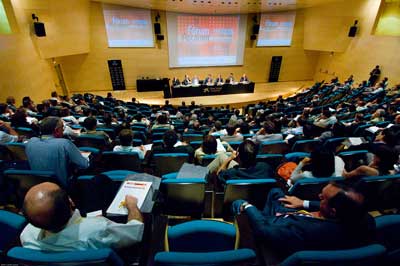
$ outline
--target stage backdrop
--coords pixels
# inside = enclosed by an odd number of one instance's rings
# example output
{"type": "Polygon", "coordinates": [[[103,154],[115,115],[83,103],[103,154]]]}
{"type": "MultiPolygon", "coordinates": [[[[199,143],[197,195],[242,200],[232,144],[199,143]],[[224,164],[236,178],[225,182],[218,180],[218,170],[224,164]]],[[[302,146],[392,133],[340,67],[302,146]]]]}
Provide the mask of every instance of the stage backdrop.
{"type": "Polygon", "coordinates": [[[181,14],[167,12],[168,41],[169,49],[169,67],[218,66],[243,65],[243,60],[246,32],[246,15],[203,15],[181,14]]]}

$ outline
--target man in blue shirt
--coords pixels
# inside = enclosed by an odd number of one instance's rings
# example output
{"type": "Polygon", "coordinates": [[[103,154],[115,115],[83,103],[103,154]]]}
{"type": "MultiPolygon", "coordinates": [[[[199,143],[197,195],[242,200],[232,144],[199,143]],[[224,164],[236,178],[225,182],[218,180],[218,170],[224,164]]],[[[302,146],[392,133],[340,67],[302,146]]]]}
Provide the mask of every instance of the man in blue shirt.
{"type": "Polygon", "coordinates": [[[57,117],[47,117],[41,121],[40,127],[41,131],[41,137],[39,138],[35,137],[30,139],[26,145],[26,153],[30,166],[32,170],[37,170],[54,171],[60,183],[67,188],[69,179],[72,173],[73,167],[76,167],[84,169],[89,167],[89,161],[82,156],[78,148],[69,140],[63,138],[63,123],[61,119],[57,117]]]}

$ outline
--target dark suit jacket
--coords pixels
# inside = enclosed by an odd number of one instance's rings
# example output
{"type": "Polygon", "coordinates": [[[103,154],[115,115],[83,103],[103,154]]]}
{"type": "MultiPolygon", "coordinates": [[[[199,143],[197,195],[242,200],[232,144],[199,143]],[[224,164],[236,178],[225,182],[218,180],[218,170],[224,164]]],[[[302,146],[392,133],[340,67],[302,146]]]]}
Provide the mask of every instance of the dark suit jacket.
{"type": "Polygon", "coordinates": [[[256,237],[264,243],[276,253],[281,260],[295,252],[303,250],[328,250],[352,248],[366,244],[372,237],[373,232],[375,228],[375,220],[370,216],[366,217],[365,226],[356,223],[354,226],[345,226],[334,220],[324,220],[316,218],[294,215],[270,216],[265,216],[255,207],[248,207],[245,211],[249,219],[250,224],[256,237]]]}

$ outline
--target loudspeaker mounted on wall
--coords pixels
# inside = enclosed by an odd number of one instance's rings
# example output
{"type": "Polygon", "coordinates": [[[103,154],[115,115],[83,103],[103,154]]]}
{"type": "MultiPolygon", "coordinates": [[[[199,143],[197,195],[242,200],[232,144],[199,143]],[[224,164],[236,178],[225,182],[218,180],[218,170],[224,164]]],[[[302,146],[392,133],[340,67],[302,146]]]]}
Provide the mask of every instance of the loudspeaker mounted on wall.
{"type": "Polygon", "coordinates": [[[157,40],[160,41],[164,40],[164,35],[158,34],[157,36],[157,40]]]}
{"type": "Polygon", "coordinates": [[[154,33],[157,35],[161,34],[161,27],[160,23],[156,22],[155,24],[154,22],[154,33]]]}
{"type": "Polygon", "coordinates": [[[355,37],[356,35],[357,30],[358,28],[357,26],[358,20],[355,20],[354,25],[350,27],[348,35],[348,37],[355,37]]]}
{"type": "Polygon", "coordinates": [[[253,34],[250,36],[250,40],[254,40],[253,41],[257,39],[257,35],[253,34]]]}
{"type": "Polygon", "coordinates": [[[34,14],[32,14],[32,19],[35,20],[36,20],[33,25],[34,27],[34,31],[36,36],[41,37],[47,36],[46,35],[46,33],[44,23],[40,22],[39,21],[38,17],[34,14]]]}

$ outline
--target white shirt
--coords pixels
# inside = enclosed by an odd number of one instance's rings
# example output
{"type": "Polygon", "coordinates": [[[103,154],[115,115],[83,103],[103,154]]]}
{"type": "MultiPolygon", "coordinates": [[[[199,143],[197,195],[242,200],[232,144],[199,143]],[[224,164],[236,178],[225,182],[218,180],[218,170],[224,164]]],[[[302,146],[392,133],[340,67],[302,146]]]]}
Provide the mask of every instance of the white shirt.
{"type": "Polygon", "coordinates": [[[11,135],[6,133],[2,131],[0,131],[0,144],[5,144],[11,142],[17,142],[18,140],[18,136],[11,135]]]}
{"type": "MultiPolygon", "coordinates": [[[[311,171],[306,171],[302,172],[302,169],[304,165],[301,161],[292,173],[290,179],[292,184],[293,184],[297,181],[304,178],[312,178],[314,177],[311,171]]],[[[339,157],[335,155],[334,160],[334,167],[335,167],[334,171],[331,176],[333,177],[338,176],[342,176],[342,175],[345,165],[344,161],[339,157]]]]}
{"type": "Polygon", "coordinates": [[[142,151],[139,147],[127,146],[118,145],[113,148],[114,153],[115,152],[136,152],[138,155],[139,159],[144,159],[144,151],[142,151]]]}
{"type": "Polygon", "coordinates": [[[26,226],[21,234],[20,239],[23,247],[38,250],[44,250],[58,252],[64,252],[68,251],[107,248],[120,248],[129,246],[142,240],[144,225],[141,221],[132,220],[125,224],[116,223],[104,217],[94,217],[82,218],[78,210],[75,210],[66,227],[61,231],[57,233],[52,233],[29,224],[26,226]]]}

